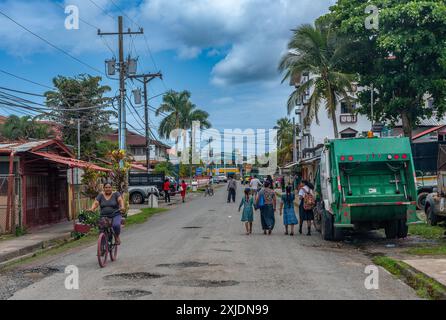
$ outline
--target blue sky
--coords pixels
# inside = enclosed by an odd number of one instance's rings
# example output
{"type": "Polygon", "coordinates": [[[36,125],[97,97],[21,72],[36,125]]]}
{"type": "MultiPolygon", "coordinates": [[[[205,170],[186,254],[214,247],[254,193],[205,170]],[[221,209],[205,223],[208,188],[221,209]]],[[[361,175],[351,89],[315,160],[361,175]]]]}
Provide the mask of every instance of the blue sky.
{"type": "MultiPolygon", "coordinates": [[[[0,11],[72,55],[97,69],[104,70],[104,60],[117,53],[117,42],[115,37],[100,38],[94,27],[98,27],[105,32],[117,30],[117,16],[124,14],[124,27],[136,30],[138,24],[144,28],[153,58],[152,59],[143,36],[126,37],[125,52],[139,57],[139,72],[151,72],[161,70],[164,75],[164,82],[155,79],[150,85],[150,96],[162,93],[167,89],[188,90],[192,93],[192,100],[199,107],[209,112],[213,127],[222,130],[226,128],[272,128],[278,118],[286,116],[286,103],[291,87],[280,83],[281,78],[277,71],[277,64],[291,34],[290,29],[304,23],[309,23],[327,11],[333,0],[144,0],[137,1],[111,0],[72,0],[68,1],[0,0],[0,11]],[[80,30],[65,30],[65,5],[76,5],[80,9],[80,30]]],[[[0,15],[0,69],[51,87],[51,79],[57,75],[71,76],[83,73],[97,74],[97,73],[58,51],[0,15]]],[[[42,94],[46,89],[0,73],[0,86],[42,94]]],[[[116,81],[104,79],[104,83],[113,87],[111,94],[116,92],[118,85],[116,81]]],[[[135,127],[142,128],[130,113],[127,120],[135,127]]],[[[151,99],[151,106],[158,107],[162,99],[151,99]]],[[[155,129],[159,121],[151,112],[151,117],[155,129]]],[[[2,108],[0,114],[13,113],[11,109],[2,108]]],[[[144,110],[138,109],[142,116],[144,110]]],[[[132,89],[130,82],[128,88],[132,89]]]]}

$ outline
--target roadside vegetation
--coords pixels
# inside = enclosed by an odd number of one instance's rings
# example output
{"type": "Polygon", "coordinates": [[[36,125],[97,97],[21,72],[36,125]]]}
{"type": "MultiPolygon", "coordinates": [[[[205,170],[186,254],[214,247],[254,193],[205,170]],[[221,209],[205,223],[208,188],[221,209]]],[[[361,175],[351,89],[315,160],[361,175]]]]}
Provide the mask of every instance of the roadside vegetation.
{"type": "Polygon", "coordinates": [[[373,259],[374,263],[384,268],[396,277],[402,280],[415,290],[418,296],[425,299],[434,300],[441,300],[446,299],[446,287],[434,280],[421,273],[416,271],[405,263],[385,256],[378,256],[373,259]]]}

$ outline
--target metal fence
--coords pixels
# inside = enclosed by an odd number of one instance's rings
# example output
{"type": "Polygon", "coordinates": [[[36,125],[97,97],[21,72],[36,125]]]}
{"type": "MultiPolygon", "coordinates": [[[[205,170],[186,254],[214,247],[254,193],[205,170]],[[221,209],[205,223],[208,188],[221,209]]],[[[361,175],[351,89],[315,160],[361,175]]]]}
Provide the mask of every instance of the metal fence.
{"type": "Polygon", "coordinates": [[[13,184],[12,197],[12,203],[11,201],[9,211],[8,209],[8,194],[9,184],[10,180],[8,175],[0,175],[0,234],[10,233],[15,232],[15,227],[20,225],[21,223],[19,191],[20,189],[20,179],[17,177],[15,177],[11,180],[13,184]]]}

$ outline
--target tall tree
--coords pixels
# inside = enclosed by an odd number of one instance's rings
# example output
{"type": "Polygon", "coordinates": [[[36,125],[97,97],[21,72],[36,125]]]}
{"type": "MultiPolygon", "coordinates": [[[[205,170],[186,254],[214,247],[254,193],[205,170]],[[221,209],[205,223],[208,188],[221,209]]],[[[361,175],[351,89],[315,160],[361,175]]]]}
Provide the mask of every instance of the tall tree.
{"type": "Polygon", "coordinates": [[[211,127],[211,124],[208,119],[210,114],[200,109],[197,109],[196,105],[190,101],[191,96],[190,92],[186,91],[180,92],[170,91],[164,95],[162,105],[156,110],[156,116],[160,116],[162,114],[167,114],[161,122],[158,130],[161,138],[169,139],[171,131],[178,129],[188,130],[192,128],[192,123],[199,120],[201,129],[206,129],[211,127]]]}
{"type": "Polygon", "coordinates": [[[293,125],[290,119],[286,118],[282,118],[277,121],[277,125],[273,128],[277,130],[278,156],[279,164],[283,165],[292,161],[293,153],[293,125]]]}
{"type": "Polygon", "coordinates": [[[352,91],[352,83],[354,76],[350,74],[341,72],[340,67],[342,64],[346,48],[345,43],[337,34],[330,24],[323,21],[319,21],[313,26],[308,24],[302,25],[296,29],[288,45],[288,52],[282,58],[278,69],[285,74],[283,80],[300,78],[302,74],[308,72],[310,75],[309,80],[304,83],[293,92],[290,97],[288,103],[288,113],[290,114],[297,104],[297,103],[306,92],[310,90],[310,98],[308,107],[306,111],[305,124],[308,125],[315,119],[319,124],[318,114],[320,105],[324,103],[329,117],[331,118],[335,137],[339,137],[336,115],[336,111],[339,100],[344,99],[349,103],[350,101],[348,93],[352,91]]]}
{"type": "Polygon", "coordinates": [[[52,110],[49,118],[61,124],[63,138],[65,142],[70,145],[77,146],[78,124],[78,118],[80,120],[81,155],[87,158],[95,155],[97,147],[97,143],[104,134],[110,131],[109,120],[112,115],[116,115],[115,112],[106,110],[110,103],[110,98],[103,96],[112,89],[107,86],[100,85],[101,78],[88,75],[81,75],[73,78],[59,76],[52,80],[57,91],[49,91],[45,93],[46,99],[46,103],[52,110]]]}
{"type": "Polygon", "coordinates": [[[40,123],[36,121],[29,116],[20,117],[13,115],[6,119],[5,123],[0,127],[0,132],[1,136],[5,138],[10,140],[33,139],[46,139],[53,136],[54,134],[49,126],[45,124],[40,123]]]}
{"type": "Polygon", "coordinates": [[[350,38],[354,55],[348,59],[344,69],[360,74],[359,85],[366,89],[358,95],[362,106],[361,113],[371,114],[371,89],[373,84],[375,98],[374,111],[374,120],[395,123],[401,119],[405,135],[411,137],[413,129],[421,119],[432,117],[435,113],[438,118],[444,116],[446,105],[446,33],[446,0],[377,0],[372,2],[379,10],[379,15],[375,17],[376,28],[370,27],[366,28],[365,23],[370,15],[364,11],[370,3],[362,0],[338,0],[337,4],[331,8],[331,12],[322,19],[331,19],[339,32],[350,38]],[[432,107],[426,105],[425,100],[428,96],[435,101],[432,107]]]}

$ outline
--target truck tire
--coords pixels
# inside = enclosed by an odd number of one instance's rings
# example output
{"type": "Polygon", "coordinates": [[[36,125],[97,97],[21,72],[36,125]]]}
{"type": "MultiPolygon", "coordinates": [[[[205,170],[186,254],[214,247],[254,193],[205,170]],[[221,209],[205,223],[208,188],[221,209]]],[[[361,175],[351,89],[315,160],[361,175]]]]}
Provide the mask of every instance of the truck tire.
{"type": "Polygon", "coordinates": [[[428,192],[421,192],[417,197],[417,206],[418,210],[424,210],[426,203],[426,199],[429,194],[428,192]]]}
{"type": "Polygon", "coordinates": [[[433,226],[437,226],[438,222],[438,218],[436,214],[435,215],[433,208],[432,210],[432,206],[428,206],[426,210],[426,214],[427,220],[428,225],[433,226]]]}
{"type": "Polygon", "coordinates": [[[344,230],[341,228],[339,228],[333,227],[333,240],[336,241],[343,241],[345,236],[344,230]]]}
{"type": "Polygon", "coordinates": [[[329,213],[328,213],[324,210],[322,214],[321,232],[322,238],[326,241],[333,241],[334,238],[333,233],[333,216],[329,213]]]}
{"type": "Polygon", "coordinates": [[[386,238],[389,239],[396,239],[398,235],[399,223],[399,221],[397,220],[392,220],[394,221],[389,221],[386,223],[385,230],[386,238]]]}
{"type": "Polygon", "coordinates": [[[134,192],[136,193],[132,193],[130,197],[130,200],[132,204],[144,204],[144,196],[139,192],[134,192]]]}
{"type": "Polygon", "coordinates": [[[407,219],[402,219],[398,221],[398,238],[400,239],[407,238],[408,234],[408,230],[407,219]]]}

